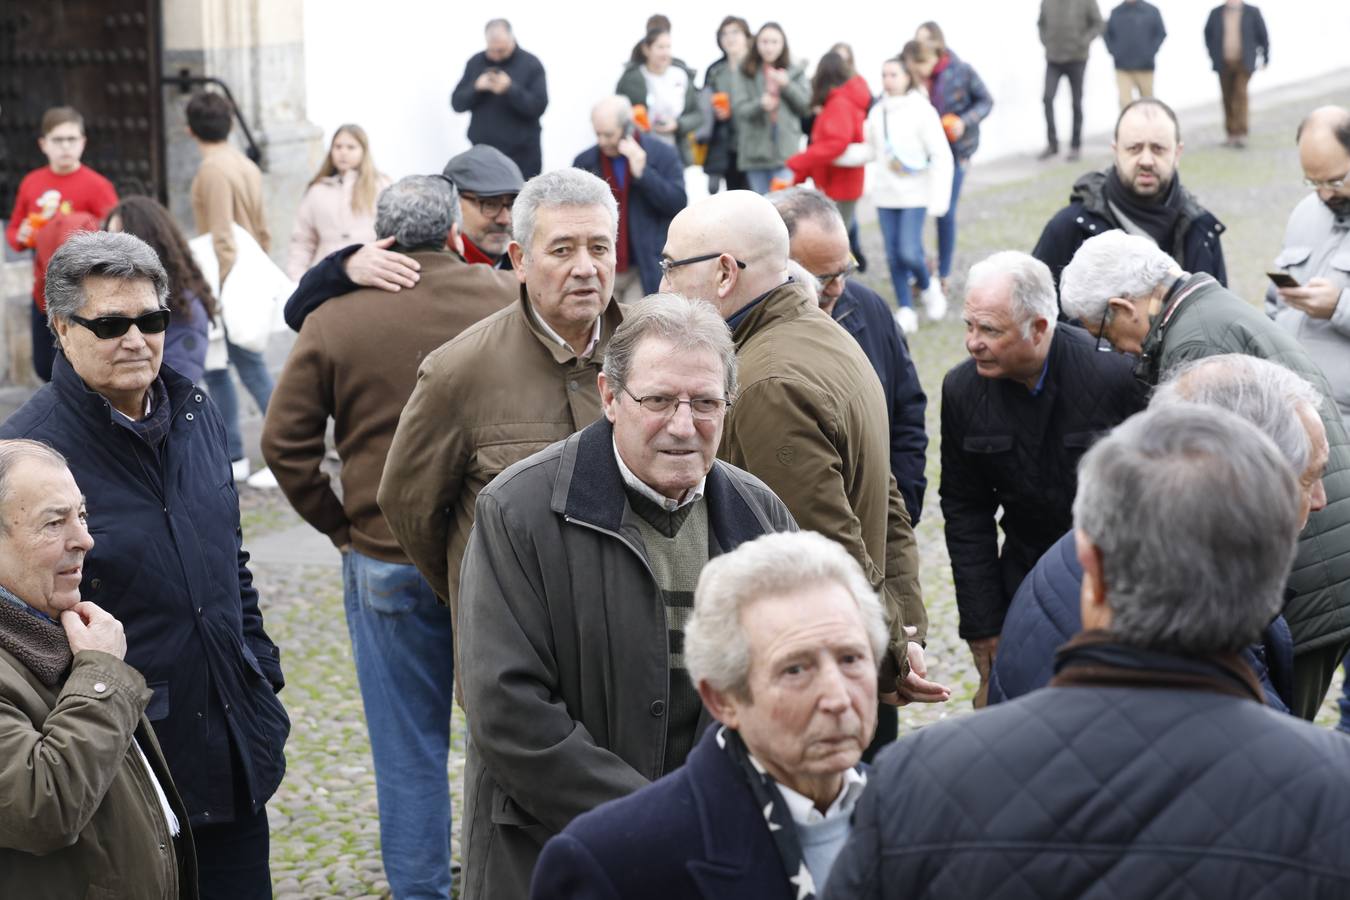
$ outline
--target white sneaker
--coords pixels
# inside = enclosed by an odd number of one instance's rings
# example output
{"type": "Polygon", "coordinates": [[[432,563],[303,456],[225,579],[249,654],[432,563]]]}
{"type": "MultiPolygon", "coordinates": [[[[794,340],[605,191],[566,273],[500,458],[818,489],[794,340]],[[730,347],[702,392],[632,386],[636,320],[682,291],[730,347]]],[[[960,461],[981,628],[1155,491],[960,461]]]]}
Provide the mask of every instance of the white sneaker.
{"type": "Polygon", "coordinates": [[[263,467],[247,477],[245,484],[251,488],[260,489],[274,489],[278,487],[278,483],[275,477],[268,467],[263,467]]]}
{"type": "Polygon", "coordinates": [[[903,333],[907,335],[916,332],[919,326],[918,317],[916,311],[911,307],[905,306],[897,309],[894,315],[896,321],[903,333]]]}
{"type": "Polygon", "coordinates": [[[947,300],[938,281],[933,279],[927,289],[922,292],[922,299],[927,316],[930,320],[937,321],[944,318],[948,307],[947,300]]]}
{"type": "Polygon", "coordinates": [[[247,457],[232,461],[232,467],[233,477],[236,482],[243,481],[249,477],[251,470],[250,462],[247,457]]]}

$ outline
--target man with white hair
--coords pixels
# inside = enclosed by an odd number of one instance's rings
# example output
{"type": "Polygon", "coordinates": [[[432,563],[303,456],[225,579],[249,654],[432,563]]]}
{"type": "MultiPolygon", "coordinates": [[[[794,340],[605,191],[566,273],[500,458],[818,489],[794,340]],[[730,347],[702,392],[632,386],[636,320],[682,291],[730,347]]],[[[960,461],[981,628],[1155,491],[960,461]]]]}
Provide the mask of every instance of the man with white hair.
{"type": "Polygon", "coordinates": [[[647,899],[764,900],[818,896],[851,829],[851,817],[868,777],[857,765],[874,727],[877,658],[886,650],[888,634],[880,603],[858,564],[837,543],[813,532],[764,536],[710,562],[699,579],[694,612],[686,628],[685,654],[691,678],[715,720],[679,771],[579,818],[546,845],[533,881],[533,898],[643,897],[647,899]]]}
{"type": "Polygon", "coordinates": [[[1272,360],[1308,380],[1323,398],[1319,411],[1330,446],[1330,458],[1324,479],[1328,505],[1308,520],[1289,582],[1293,595],[1284,609],[1295,643],[1293,713],[1311,720],[1320,706],[1336,668],[1350,646],[1350,439],[1323,373],[1296,338],[1206,274],[1188,274],[1149,240],[1119,232],[1110,232],[1085,241],[1061,276],[1061,299],[1066,315],[1080,319],[1089,331],[1110,342],[1119,351],[1138,355],[1136,377],[1150,385],[1157,383],[1160,374],[1187,360],[1226,353],[1239,353],[1272,360]]]}
{"type": "Polygon", "coordinates": [[[1094,439],[1128,417],[1143,405],[1127,360],[1096,352],[1091,337],[1080,328],[1057,322],[1058,308],[1049,268],[1024,252],[1004,251],[976,264],[970,271],[963,314],[969,358],[948,371],[942,387],[940,495],[960,617],[959,633],[969,644],[981,680],[973,701],[977,709],[985,704],[989,673],[996,653],[1005,612],[1020,583],[1043,553],[1070,525],[1078,461],[1094,439]],[[1000,552],[998,535],[1000,525],[1005,538],[1000,552]]]}
{"type": "Polygon", "coordinates": [[[1049,687],[974,715],[936,723],[906,737],[879,758],[855,814],[852,836],[836,861],[825,895],[828,900],[1081,897],[1342,897],[1350,895],[1350,870],[1344,862],[1350,839],[1350,745],[1345,737],[1264,707],[1254,675],[1238,656],[1279,610],[1301,519],[1297,475],[1272,441],[1252,424],[1227,410],[1179,403],[1139,414],[1094,446],[1083,459],[1074,509],[1076,552],[1085,572],[1080,608],[1084,631],[1060,651],[1056,676],[1049,687]]]}
{"type": "MultiPolygon", "coordinates": [[[[1327,505],[1323,477],[1330,451],[1318,410],[1324,399],[1306,379],[1275,363],[1239,353],[1197,359],[1171,371],[1150,402],[1151,409],[1175,403],[1193,403],[1225,409],[1241,416],[1271,438],[1299,476],[1301,521],[1327,505]]],[[[1081,629],[1078,606],[1083,574],[1075,554],[1073,533],[1069,531],[1043,555],[1016,593],[1004,622],[1003,651],[996,658],[990,682],[989,700],[991,704],[1014,698],[1046,685],[1053,676],[1056,649],[1081,629]]],[[[1280,616],[1268,625],[1261,641],[1243,652],[1262,684],[1268,706],[1287,712],[1292,699],[1293,644],[1287,622],[1280,616]]]]}
{"type": "Polygon", "coordinates": [[[610,187],[619,206],[620,229],[616,249],[615,299],[623,303],[631,303],[659,290],[661,276],[659,257],[671,220],[687,203],[681,158],[674,148],[661,141],[643,137],[634,127],[632,102],[625,96],[616,95],[602,99],[592,110],[591,119],[597,143],[577,156],[572,164],[603,179],[610,187]]]}
{"type": "Polygon", "coordinates": [[[874,588],[883,589],[894,642],[883,661],[883,698],[894,704],[916,700],[940,703],[948,698],[946,687],[924,680],[923,642],[928,625],[918,581],[917,548],[908,512],[889,467],[888,420],[882,386],[858,343],[821,311],[813,293],[788,278],[789,235],[781,215],[767,199],[750,191],[730,191],[711,196],[686,208],[672,222],[661,260],[664,288],[712,302],[732,330],[742,374],[741,398],[730,413],[719,456],[764,480],[786,504],[801,527],[828,535],[843,544],[863,568],[874,588]],[[916,628],[911,640],[903,626],[916,628]]]}
{"type": "Polygon", "coordinates": [[[508,468],[478,495],[476,519],[461,573],[457,630],[460,672],[470,737],[465,776],[463,898],[501,900],[525,896],[542,843],[577,816],[679,768],[709,722],[688,668],[684,642],[699,574],[710,559],[769,532],[796,529],[787,508],[755,477],[715,458],[727,410],[737,400],[737,357],[726,324],[709,304],[656,294],[634,305],[608,346],[598,384],[604,419],[508,468]]]}

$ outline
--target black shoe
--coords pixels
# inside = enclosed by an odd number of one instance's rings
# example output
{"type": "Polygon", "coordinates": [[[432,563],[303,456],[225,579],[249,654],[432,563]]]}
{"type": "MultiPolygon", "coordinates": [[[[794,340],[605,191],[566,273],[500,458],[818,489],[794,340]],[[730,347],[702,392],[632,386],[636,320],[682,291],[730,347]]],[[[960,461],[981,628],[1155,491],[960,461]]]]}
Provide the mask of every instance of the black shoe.
{"type": "Polygon", "coordinates": [[[1066,156],[1066,161],[1071,162],[1077,162],[1081,157],[1081,149],[1078,147],[1071,147],[1066,156]]]}
{"type": "Polygon", "coordinates": [[[1041,152],[1036,158],[1039,161],[1044,161],[1055,157],[1058,153],[1058,147],[1050,146],[1041,152]]]}
{"type": "Polygon", "coordinates": [[[854,255],[856,266],[856,272],[859,274],[864,274],[867,270],[867,258],[859,249],[854,255]]]}

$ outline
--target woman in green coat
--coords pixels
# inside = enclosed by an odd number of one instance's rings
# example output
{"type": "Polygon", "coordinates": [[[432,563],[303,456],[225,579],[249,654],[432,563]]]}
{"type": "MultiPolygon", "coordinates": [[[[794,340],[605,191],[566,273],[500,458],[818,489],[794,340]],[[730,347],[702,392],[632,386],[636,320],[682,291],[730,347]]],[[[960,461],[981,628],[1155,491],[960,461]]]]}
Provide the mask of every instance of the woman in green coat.
{"type": "Polygon", "coordinates": [[[798,152],[802,136],[800,118],[810,112],[810,90],[805,74],[805,62],[792,63],[785,33],[777,23],[769,22],[761,27],[744,62],[732,72],[731,83],[732,116],[736,127],[738,164],[756,193],[767,194],[775,178],[791,183],[793,174],[784,165],[787,158],[798,152]]]}
{"type": "Polygon", "coordinates": [[[618,81],[615,93],[625,96],[636,106],[645,106],[651,127],[651,136],[677,148],[684,165],[690,165],[691,157],[688,135],[698,130],[704,120],[694,83],[694,72],[672,56],[670,30],[658,28],[649,31],[644,39],[634,49],[632,58],[618,81]]]}

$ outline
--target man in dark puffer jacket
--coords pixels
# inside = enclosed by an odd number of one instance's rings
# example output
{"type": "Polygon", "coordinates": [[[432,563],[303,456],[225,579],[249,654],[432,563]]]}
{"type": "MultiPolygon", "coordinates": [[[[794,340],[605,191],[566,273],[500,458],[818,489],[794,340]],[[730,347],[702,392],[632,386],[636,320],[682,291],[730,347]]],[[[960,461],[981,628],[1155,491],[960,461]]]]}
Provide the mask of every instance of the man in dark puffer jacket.
{"type": "Polygon", "coordinates": [[[1339,898],[1350,895],[1350,746],[1342,736],[1265,708],[1253,674],[1237,655],[1281,607],[1284,578],[1293,559],[1300,518],[1297,477],[1271,440],[1231,412],[1194,405],[1151,410],[1120,426],[1084,457],[1074,511],[1078,555],[1086,571],[1082,611],[1086,631],[1061,651],[1052,687],[976,715],[937,723],[883,751],[857,809],[851,838],[833,866],[826,899],[1022,897],[1181,898],[1339,898]]]}
{"type": "Polygon", "coordinates": [[[941,442],[942,474],[939,490],[960,616],[959,635],[969,643],[982,679],[975,706],[983,706],[984,690],[1006,610],[1023,578],[1049,546],[1070,527],[1077,462],[1094,440],[1143,406],[1128,358],[1095,351],[1094,341],[1084,330],[1055,322],[1058,308],[1048,268],[1025,254],[1010,252],[997,254],[971,268],[964,310],[970,358],[952,369],[943,380],[941,442]],[[1000,524],[1005,538],[1000,552],[997,533],[1000,524]]]}
{"type": "MultiPolygon", "coordinates": [[[[1306,380],[1273,362],[1236,353],[1201,359],[1177,368],[1153,397],[1151,407],[1186,402],[1228,409],[1255,425],[1274,441],[1300,478],[1302,519],[1326,506],[1326,493],[1321,479],[1329,454],[1328,440],[1317,411],[1324,398],[1306,380]]],[[[1082,629],[1079,607],[1083,570],[1075,555],[1073,533],[1069,532],[1044,555],[1019,588],[1005,620],[999,651],[990,680],[990,704],[1019,696],[1046,685],[1052,678],[1055,650],[1082,629]]],[[[1261,682],[1266,701],[1272,708],[1287,711],[1292,700],[1293,639],[1282,615],[1269,624],[1260,642],[1243,652],[1261,682]]]]}

